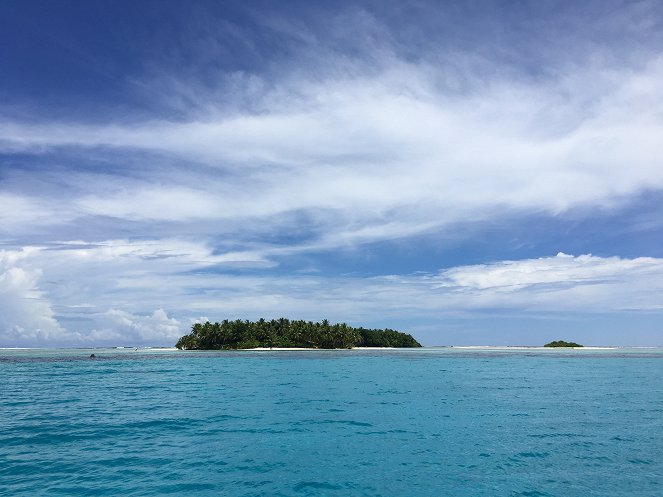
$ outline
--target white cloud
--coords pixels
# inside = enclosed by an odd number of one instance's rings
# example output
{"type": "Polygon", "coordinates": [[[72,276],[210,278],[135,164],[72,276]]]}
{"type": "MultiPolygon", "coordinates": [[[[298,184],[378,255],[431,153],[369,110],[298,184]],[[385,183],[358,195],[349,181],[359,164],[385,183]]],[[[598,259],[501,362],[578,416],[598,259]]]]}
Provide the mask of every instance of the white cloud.
{"type": "Polygon", "coordinates": [[[23,232],[26,228],[42,227],[48,225],[55,225],[70,221],[69,217],[57,207],[48,202],[38,198],[7,192],[0,191],[0,233],[5,235],[10,234],[15,236],[23,232]]]}
{"type": "MultiPolygon", "coordinates": [[[[140,263],[148,260],[167,261],[167,265],[174,270],[184,270],[188,267],[203,267],[215,265],[232,264],[253,265],[257,267],[266,267],[272,264],[258,252],[244,251],[234,251],[223,253],[214,253],[213,249],[204,243],[187,241],[174,238],[154,240],[106,240],[92,243],[78,240],[55,242],[58,251],[50,252],[41,251],[42,257],[51,257],[56,259],[64,257],[72,261],[78,260],[87,264],[103,264],[114,261],[120,264],[140,263]]],[[[32,246],[32,252],[41,250],[32,246]]]]}
{"type": "Polygon", "coordinates": [[[37,345],[41,343],[71,338],[55,319],[51,304],[39,289],[39,281],[41,277],[41,270],[20,267],[20,261],[30,255],[31,250],[23,251],[0,251],[0,345],[14,345],[18,343],[37,345]]]}
{"type": "Polygon", "coordinates": [[[201,292],[189,300],[190,307],[200,313],[236,317],[248,316],[253,317],[283,315],[311,317],[327,316],[335,319],[370,322],[382,319],[400,319],[405,316],[429,319],[452,314],[482,310],[507,311],[511,313],[572,312],[585,314],[630,311],[662,311],[663,305],[658,297],[663,290],[663,259],[649,258],[622,259],[617,257],[575,256],[560,254],[556,257],[496,262],[491,264],[450,268],[435,274],[423,273],[363,278],[349,276],[336,278],[311,275],[291,277],[279,276],[226,276],[199,278],[194,281],[181,280],[184,285],[196,285],[201,292]]]}
{"type": "Polygon", "coordinates": [[[451,294],[453,305],[465,307],[519,308],[525,310],[546,310],[557,311],[572,310],[584,312],[606,312],[630,310],[663,310],[663,304],[658,297],[663,288],[663,259],[645,257],[630,259],[615,257],[599,257],[590,255],[572,256],[560,253],[555,257],[549,257],[517,261],[505,261],[489,264],[456,267],[441,272],[430,279],[433,288],[451,294]]]}
{"type": "Polygon", "coordinates": [[[173,345],[186,331],[177,319],[169,318],[166,312],[162,309],[157,309],[150,315],[139,315],[116,309],[111,309],[102,314],[95,316],[95,322],[96,328],[87,335],[86,339],[92,343],[115,345],[173,345]]]}
{"type": "Polygon", "coordinates": [[[222,264],[264,264],[251,254],[233,253],[214,255],[206,246],[174,240],[132,242],[113,240],[95,244],[73,241],[47,246],[0,251],[0,346],[108,345],[141,344],[166,345],[173,343],[185,330],[176,319],[171,317],[155,303],[156,311],[145,315],[151,299],[144,294],[154,291],[156,300],[165,299],[171,306],[181,289],[171,289],[166,280],[181,272],[222,264]],[[160,276],[160,289],[151,289],[150,271],[160,276]],[[126,311],[137,307],[139,311],[135,313],[126,311]],[[117,295],[121,287],[126,295],[117,295]]]}
{"type": "Polygon", "coordinates": [[[261,101],[261,112],[224,111],[221,104],[210,97],[204,116],[191,114],[181,122],[152,121],[132,124],[92,125],[64,122],[33,124],[6,122],[0,126],[3,144],[57,154],[58,146],[80,147],[84,152],[122,159],[136,150],[208,167],[162,169],[158,181],[149,183],[133,176],[114,181],[88,174],[88,191],[61,198],[64,217],[106,216],[140,222],[178,222],[200,220],[244,223],[247,237],[264,235],[266,221],[299,211],[316,218],[315,232],[342,232],[339,243],[355,243],[392,238],[471,219],[500,216],[505,210],[557,212],[585,205],[609,206],[630,195],[663,188],[661,136],[663,132],[663,57],[654,57],[642,67],[621,70],[600,66],[574,67],[545,83],[510,79],[498,72],[492,81],[465,93],[449,93],[439,87],[440,70],[421,62],[415,66],[386,55],[378,74],[355,73],[321,80],[283,80],[280,87],[254,96],[261,101]]]}
{"type": "Polygon", "coordinates": [[[541,312],[592,314],[630,311],[637,312],[662,312],[663,306],[659,297],[663,292],[663,259],[557,255],[549,257],[448,268],[439,272],[374,277],[274,274],[270,272],[230,273],[218,270],[228,255],[215,255],[203,245],[175,240],[157,240],[134,242],[124,240],[89,244],[79,241],[47,247],[1,252],[0,290],[1,334],[6,345],[28,344],[131,345],[147,344],[170,345],[201,315],[217,320],[227,318],[292,317],[318,320],[322,318],[371,325],[385,325],[396,320],[413,319],[440,323],[446,316],[473,315],[478,311],[502,312],[536,317],[541,312]],[[66,331],[55,319],[54,308],[67,326],[66,331]]]}
{"type": "Polygon", "coordinates": [[[440,287],[449,287],[482,290],[492,289],[517,290],[536,285],[577,284],[603,282],[621,282],[625,278],[634,278],[659,274],[662,269],[660,259],[650,258],[623,259],[616,257],[606,258],[584,255],[576,257],[559,252],[557,256],[519,261],[507,261],[491,264],[457,267],[442,272],[440,287]]]}

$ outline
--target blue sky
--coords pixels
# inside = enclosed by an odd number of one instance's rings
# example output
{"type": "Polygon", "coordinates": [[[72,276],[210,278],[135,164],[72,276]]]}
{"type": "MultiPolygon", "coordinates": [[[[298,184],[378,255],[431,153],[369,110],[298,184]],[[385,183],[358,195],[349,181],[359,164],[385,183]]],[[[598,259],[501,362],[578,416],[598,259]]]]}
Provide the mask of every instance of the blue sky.
{"type": "Polygon", "coordinates": [[[283,316],[407,330],[426,344],[541,344],[558,337],[596,345],[663,345],[663,7],[652,2],[312,2],[24,1],[2,3],[0,12],[0,346],[170,345],[196,321],[283,316]]]}

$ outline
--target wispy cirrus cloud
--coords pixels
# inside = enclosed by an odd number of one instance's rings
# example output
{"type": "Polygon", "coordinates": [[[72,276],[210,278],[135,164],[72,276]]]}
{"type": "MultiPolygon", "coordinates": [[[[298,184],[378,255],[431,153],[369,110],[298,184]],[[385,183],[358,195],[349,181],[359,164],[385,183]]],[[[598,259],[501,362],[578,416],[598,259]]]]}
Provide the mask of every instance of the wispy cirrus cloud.
{"type": "MultiPolygon", "coordinates": [[[[262,95],[266,107],[260,114],[220,113],[199,121],[195,115],[183,122],[150,122],[104,126],[69,123],[36,124],[5,123],[0,128],[4,141],[28,150],[77,146],[93,156],[140,150],[162,157],[168,156],[206,166],[160,172],[160,183],[149,183],[116,170],[125,179],[115,182],[87,173],[89,190],[64,200],[65,217],[105,216],[136,221],[180,221],[194,219],[260,219],[296,211],[329,212],[329,219],[319,218],[331,228],[338,221],[366,232],[387,217],[392,224],[429,224],[432,218],[440,225],[507,209],[534,209],[555,213],[580,205],[612,205],[616,199],[663,186],[659,169],[663,154],[658,138],[663,130],[658,82],[663,81],[663,63],[657,57],[639,71],[601,76],[603,88],[592,94],[585,87],[601,72],[563,77],[555,84],[535,85],[509,80],[492,83],[482,90],[451,98],[436,86],[429,67],[406,65],[397,71],[349,80],[300,83],[305,90],[293,91],[299,96],[284,106],[278,99],[282,93],[262,95]]],[[[35,202],[28,196],[14,197],[16,202],[35,202]]]]}

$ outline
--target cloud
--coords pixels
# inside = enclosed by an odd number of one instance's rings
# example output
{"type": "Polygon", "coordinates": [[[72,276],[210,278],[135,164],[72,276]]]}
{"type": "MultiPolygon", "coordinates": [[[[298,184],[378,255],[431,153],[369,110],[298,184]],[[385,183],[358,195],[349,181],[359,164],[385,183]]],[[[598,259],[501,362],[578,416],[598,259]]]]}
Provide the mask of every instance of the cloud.
{"type": "Polygon", "coordinates": [[[265,263],[250,254],[230,253],[215,255],[204,246],[174,240],[131,242],[115,240],[94,244],[77,241],[60,242],[52,246],[36,246],[0,251],[0,346],[70,346],[143,344],[168,345],[181,335],[186,328],[160,308],[146,315],[146,308],[152,300],[148,293],[155,293],[154,300],[165,300],[172,306],[181,289],[172,289],[165,281],[177,274],[210,266],[265,263]],[[162,290],[151,289],[150,272],[158,273],[162,290]],[[138,306],[139,312],[132,313],[125,310],[138,306]]]}
{"type": "Polygon", "coordinates": [[[58,207],[43,199],[0,190],[0,235],[9,236],[18,236],[25,232],[34,229],[39,229],[48,226],[60,225],[71,220],[58,207]]]}
{"type": "MultiPolygon", "coordinates": [[[[601,330],[583,329],[584,324],[600,316],[618,316],[626,328],[638,322],[638,316],[661,315],[663,307],[658,296],[663,290],[663,259],[557,255],[553,257],[449,268],[436,273],[420,273],[377,277],[269,274],[183,274],[166,276],[150,273],[145,275],[144,287],[167,288],[168,292],[155,292],[185,322],[204,314],[213,320],[228,318],[252,319],[282,316],[315,320],[323,318],[366,326],[416,328],[414,323],[425,323],[422,329],[427,343],[439,343],[450,327],[473,331],[471,341],[482,343],[510,343],[509,339],[493,336],[493,327],[507,328],[510,320],[518,319],[530,331],[515,338],[513,343],[538,343],[539,329],[537,322],[544,318],[562,320],[566,329],[592,335],[592,343],[632,343],[626,336],[637,339],[637,328],[602,334],[601,330]]],[[[651,329],[643,344],[660,341],[659,331],[651,329]]],[[[126,286],[126,298],[130,298],[134,289],[126,286]]],[[[466,341],[456,333],[455,343],[466,341]]],[[[136,295],[145,294],[138,288],[136,295]]]]}
{"type": "MultiPolygon", "coordinates": [[[[561,253],[557,256],[450,268],[436,273],[422,273],[373,277],[328,277],[314,275],[294,276],[247,276],[227,275],[198,278],[195,283],[201,292],[189,299],[191,311],[235,317],[249,316],[302,315],[315,319],[320,316],[359,322],[372,322],[409,316],[428,319],[480,311],[508,312],[518,314],[545,312],[572,312],[584,314],[631,311],[663,311],[663,305],[657,297],[663,289],[663,259],[651,258],[624,259],[617,257],[599,257],[590,255],[572,256],[561,253]]],[[[188,284],[185,276],[181,283],[188,284]]]]}
{"type": "MultiPolygon", "coordinates": [[[[644,200],[662,193],[663,75],[662,38],[653,21],[659,8],[646,2],[610,10],[596,4],[550,13],[551,6],[528,6],[507,15],[500,9],[451,8],[423,2],[415,8],[334,7],[332,15],[320,15],[319,6],[302,9],[296,16],[246,12],[246,26],[215,17],[191,19],[157,59],[135,61],[132,67],[149,67],[148,73],[130,74],[124,102],[99,103],[67,113],[64,107],[46,112],[47,102],[0,108],[0,244],[7,249],[0,269],[4,336],[28,340],[31,332],[66,340],[171,340],[177,326],[203,314],[214,318],[286,315],[374,323],[412,316],[429,317],[507,309],[515,313],[659,311],[660,259],[581,256],[517,260],[450,268],[447,260],[431,266],[432,253],[426,254],[426,268],[444,267],[439,273],[395,274],[388,262],[373,265],[375,277],[318,272],[296,273],[303,267],[323,268],[320,256],[400,238],[411,247],[426,233],[440,240],[475,236],[467,224],[478,222],[501,229],[515,219],[545,219],[557,228],[572,218],[586,221],[604,210],[629,205],[641,224],[637,235],[651,238],[661,222],[644,200]],[[125,110],[143,98],[146,105],[129,116],[125,110]]],[[[581,250],[619,254],[586,242],[581,250]]]]}
{"type": "Polygon", "coordinates": [[[28,343],[34,346],[41,343],[56,342],[60,340],[70,338],[69,334],[62,328],[55,318],[50,302],[39,289],[39,283],[42,273],[38,270],[20,267],[21,260],[30,256],[30,250],[23,251],[0,251],[0,345],[5,345],[21,343],[28,343]]]}
{"type": "MultiPolygon", "coordinates": [[[[377,241],[442,227],[452,223],[533,210],[552,214],[587,206],[609,207],[646,190],[663,189],[660,166],[663,155],[659,138],[663,132],[662,103],[663,58],[655,56],[639,68],[572,67],[552,81],[534,82],[499,74],[483,86],[465,93],[450,93],[437,84],[439,70],[424,61],[414,64],[387,56],[379,73],[292,81],[285,77],[280,88],[267,90],[255,97],[262,102],[260,113],[237,109],[225,113],[220,103],[210,99],[204,116],[193,114],[178,122],[158,120],[104,125],[69,122],[5,123],[0,126],[3,142],[30,152],[57,154],[72,147],[89,156],[115,157],[121,162],[133,154],[147,154],[141,177],[127,175],[125,167],[115,167],[116,181],[87,172],[87,189],[66,197],[66,182],[59,192],[63,219],[120,219],[137,223],[201,221],[244,224],[248,237],[263,236],[266,222],[299,212],[316,219],[310,233],[336,232],[348,234],[339,243],[377,241]],[[158,181],[145,180],[158,171],[158,181]],[[164,157],[177,165],[163,166],[164,157]]],[[[27,204],[35,200],[16,196],[13,201],[27,204]]],[[[217,228],[226,233],[229,226],[220,223],[217,228]]]]}
{"type": "MultiPolygon", "coordinates": [[[[275,274],[269,271],[243,273],[230,270],[229,261],[241,259],[240,255],[216,254],[203,245],[175,240],[155,240],[131,242],[124,240],[90,244],[80,241],[2,252],[3,269],[0,273],[0,292],[2,296],[2,337],[6,345],[29,344],[50,344],[171,345],[198,316],[205,315],[213,319],[275,317],[284,316],[317,320],[322,318],[374,326],[386,326],[407,316],[431,322],[488,312],[536,316],[540,313],[571,313],[583,315],[622,312],[662,312],[663,306],[658,297],[663,291],[663,259],[559,255],[551,257],[452,267],[437,272],[363,277],[350,275],[294,274],[275,274]]],[[[248,254],[249,259],[261,259],[261,255],[248,254]]]]}
{"type": "Polygon", "coordinates": [[[95,316],[95,328],[86,336],[86,340],[94,344],[123,345],[173,345],[186,331],[177,319],[169,318],[166,312],[162,309],[157,309],[150,315],[139,315],[116,309],[111,309],[102,314],[95,316]]]}
{"type": "Polygon", "coordinates": [[[223,253],[214,253],[213,249],[204,243],[171,238],[154,240],[126,240],[118,239],[95,242],[88,242],[81,240],[71,240],[55,242],[49,247],[29,247],[30,253],[40,252],[43,258],[50,258],[55,260],[65,258],[72,262],[80,262],[88,266],[95,265],[101,266],[110,262],[120,265],[126,264],[130,265],[147,261],[167,261],[167,267],[174,271],[183,270],[192,267],[200,268],[208,266],[241,264],[265,267],[272,264],[258,252],[247,251],[243,252],[236,251],[223,253]]]}
{"type": "Polygon", "coordinates": [[[556,257],[548,257],[516,261],[505,261],[489,264],[456,267],[441,272],[430,279],[434,288],[453,294],[454,305],[464,306],[456,300],[468,299],[466,306],[556,311],[607,312],[635,310],[644,311],[663,311],[663,304],[656,296],[663,288],[663,259],[644,257],[630,259],[584,255],[575,257],[560,252],[556,257]]]}

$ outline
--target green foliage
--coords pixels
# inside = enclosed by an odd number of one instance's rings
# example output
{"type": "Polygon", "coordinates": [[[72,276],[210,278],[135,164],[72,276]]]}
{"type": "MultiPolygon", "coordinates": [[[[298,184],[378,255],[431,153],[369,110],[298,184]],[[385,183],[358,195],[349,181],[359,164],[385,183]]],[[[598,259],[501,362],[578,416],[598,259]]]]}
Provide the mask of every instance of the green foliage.
{"type": "Polygon", "coordinates": [[[578,344],[574,342],[568,342],[561,340],[556,340],[558,341],[553,341],[544,345],[544,347],[583,347],[583,345],[578,344]]]}
{"type": "Polygon", "coordinates": [[[359,346],[376,347],[422,347],[411,335],[389,329],[382,330],[351,327],[344,323],[330,324],[328,320],[317,322],[281,319],[268,321],[261,319],[255,322],[238,320],[232,321],[225,320],[220,323],[197,323],[192,326],[191,333],[180,338],[175,346],[179,349],[199,350],[222,349],[242,349],[260,347],[302,347],[328,349],[350,348],[359,346]]]}

